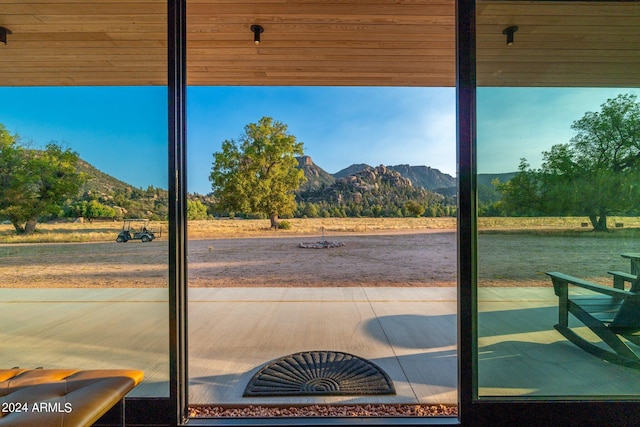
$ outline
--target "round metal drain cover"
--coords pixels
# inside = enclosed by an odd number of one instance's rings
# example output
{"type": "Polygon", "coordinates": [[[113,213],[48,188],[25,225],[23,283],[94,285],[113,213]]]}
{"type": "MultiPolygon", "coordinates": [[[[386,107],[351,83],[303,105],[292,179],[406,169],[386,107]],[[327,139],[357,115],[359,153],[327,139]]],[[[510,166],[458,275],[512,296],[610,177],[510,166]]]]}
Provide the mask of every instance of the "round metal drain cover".
{"type": "Polygon", "coordinates": [[[351,395],[370,395],[395,394],[393,383],[387,374],[380,368],[367,360],[351,354],[332,351],[310,351],[297,353],[283,357],[264,366],[251,378],[244,392],[244,397],[263,396],[351,395]]]}

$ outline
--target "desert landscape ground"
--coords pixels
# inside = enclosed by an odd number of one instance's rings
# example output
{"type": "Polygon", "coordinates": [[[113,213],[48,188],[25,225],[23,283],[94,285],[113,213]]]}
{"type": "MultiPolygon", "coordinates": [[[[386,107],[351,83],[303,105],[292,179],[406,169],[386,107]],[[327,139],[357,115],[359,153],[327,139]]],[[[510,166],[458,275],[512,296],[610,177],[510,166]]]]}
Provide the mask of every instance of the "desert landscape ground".
{"type": "MultiPolygon", "coordinates": [[[[291,229],[274,232],[268,229],[268,220],[225,220],[192,222],[189,227],[188,260],[189,287],[247,287],[270,286],[333,287],[356,286],[456,286],[456,244],[455,219],[416,218],[412,219],[358,219],[294,220],[291,229]],[[342,247],[327,249],[302,249],[299,243],[323,240],[344,242],[342,247]]],[[[0,287],[166,287],[168,279],[166,224],[155,224],[157,228],[164,227],[164,236],[150,243],[115,243],[119,223],[41,225],[36,237],[26,237],[24,243],[0,243],[0,287]],[[78,236],[93,238],[92,242],[78,241],[78,236]],[[36,243],[38,238],[48,243],[36,243]]],[[[609,282],[606,271],[611,269],[626,270],[629,263],[618,255],[624,252],[638,252],[638,228],[614,230],[610,233],[593,233],[581,228],[580,219],[565,219],[543,222],[503,220],[491,222],[487,219],[478,237],[478,276],[480,286],[549,286],[544,271],[560,271],[592,280],[609,282]]],[[[11,227],[3,224],[0,235],[4,242],[14,239],[11,227]]]]}

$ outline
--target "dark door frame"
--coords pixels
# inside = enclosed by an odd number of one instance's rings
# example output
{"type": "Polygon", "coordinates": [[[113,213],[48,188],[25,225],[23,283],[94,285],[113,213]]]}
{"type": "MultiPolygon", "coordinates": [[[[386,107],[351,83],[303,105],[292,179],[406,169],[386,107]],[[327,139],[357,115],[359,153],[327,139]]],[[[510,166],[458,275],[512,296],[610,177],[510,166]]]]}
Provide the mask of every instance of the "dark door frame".
{"type": "MultiPolygon", "coordinates": [[[[233,420],[225,419],[188,419],[187,323],[186,216],[186,88],[186,0],[168,0],[169,145],[170,201],[169,216],[170,238],[169,242],[170,378],[170,396],[168,404],[155,406],[159,412],[168,407],[170,411],[169,425],[223,425],[275,426],[280,425],[387,425],[422,426],[426,425],[503,426],[575,425],[586,426],[636,425],[640,419],[640,403],[635,399],[612,398],[599,400],[573,399],[560,396],[558,400],[540,399],[506,399],[482,400],[477,397],[477,298],[476,279],[477,275],[476,220],[477,205],[476,160],[476,107],[475,0],[457,0],[456,5],[456,61],[458,188],[458,368],[459,418],[398,418],[330,419],[256,419],[233,420]]],[[[154,406],[139,399],[131,399],[140,401],[136,407],[154,406]]],[[[154,399],[158,403],[167,403],[167,399],[154,399]]]]}

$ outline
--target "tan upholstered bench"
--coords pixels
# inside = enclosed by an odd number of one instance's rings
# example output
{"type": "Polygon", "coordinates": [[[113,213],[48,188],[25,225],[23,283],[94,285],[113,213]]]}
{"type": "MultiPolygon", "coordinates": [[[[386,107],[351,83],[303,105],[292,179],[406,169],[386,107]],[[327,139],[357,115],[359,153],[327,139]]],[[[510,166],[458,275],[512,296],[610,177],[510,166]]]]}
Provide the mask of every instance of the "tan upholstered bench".
{"type": "Polygon", "coordinates": [[[123,399],[125,395],[143,380],[143,372],[135,370],[81,370],[59,369],[0,369],[0,426],[54,426],[63,427],[90,426],[111,408],[123,399]]]}

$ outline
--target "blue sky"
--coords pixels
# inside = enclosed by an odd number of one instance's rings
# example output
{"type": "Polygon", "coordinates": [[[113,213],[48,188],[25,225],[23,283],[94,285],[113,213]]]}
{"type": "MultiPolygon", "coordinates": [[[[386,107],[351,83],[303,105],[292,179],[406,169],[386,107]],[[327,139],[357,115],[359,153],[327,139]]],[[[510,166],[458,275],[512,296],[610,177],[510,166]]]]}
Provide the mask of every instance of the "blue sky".
{"type": "Polygon", "coordinates": [[[19,134],[22,141],[36,148],[42,147],[52,140],[79,153],[82,158],[105,172],[133,185],[145,188],[149,185],[167,188],[167,89],[160,87],[113,88],[105,87],[46,87],[0,88],[0,121],[10,132],[19,134]]]}
{"type": "Polygon", "coordinates": [[[640,96],[640,89],[608,88],[479,88],[477,92],[477,109],[478,173],[497,173],[517,170],[521,158],[526,158],[533,167],[538,167],[542,159],[542,151],[547,150],[553,145],[569,142],[575,133],[571,129],[571,124],[583,117],[586,112],[591,111],[598,112],[606,101],[622,93],[632,93],[640,96]]]}
{"type": "MultiPolygon", "coordinates": [[[[395,165],[399,164],[428,165],[455,176],[455,90],[450,88],[326,88],[275,87],[215,88],[195,87],[188,90],[188,139],[189,183],[207,178],[211,169],[212,153],[220,149],[220,143],[227,139],[238,139],[247,123],[256,123],[262,116],[269,116],[288,125],[289,132],[304,143],[305,151],[317,165],[332,174],[355,163],[395,165]]],[[[198,184],[197,191],[209,191],[208,183],[204,189],[198,184]]]]}
{"type": "MultiPolygon", "coordinates": [[[[193,87],[188,89],[188,173],[189,191],[203,193],[211,191],[208,178],[214,153],[224,139],[237,139],[247,124],[267,115],[287,124],[291,133],[304,143],[305,153],[327,172],[334,173],[354,163],[427,165],[455,176],[455,89],[449,88],[193,87]]],[[[150,185],[166,188],[167,138],[166,87],[77,88],[0,88],[0,122],[35,147],[40,147],[53,140],[78,152],[82,158],[104,171],[133,185],[144,188],[150,185]]],[[[554,144],[568,142],[573,134],[569,126],[587,111],[597,111],[605,100],[625,91],[640,94],[638,90],[610,89],[482,88],[478,91],[478,147],[479,173],[516,171],[520,157],[526,157],[534,166],[539,163],[542,151],[554,144]]]]}

